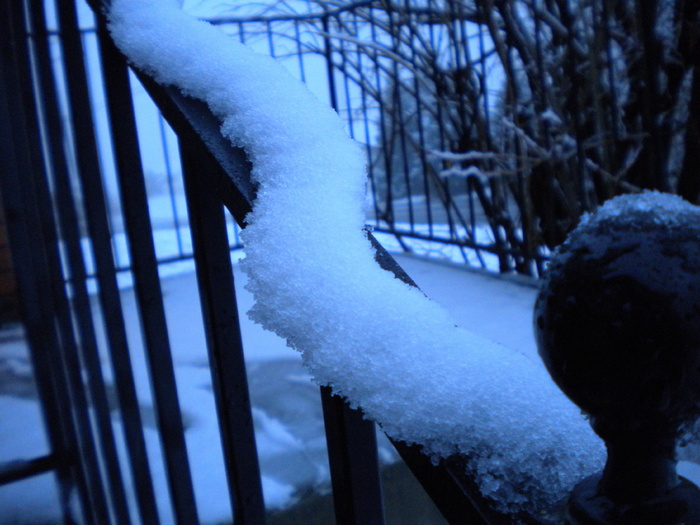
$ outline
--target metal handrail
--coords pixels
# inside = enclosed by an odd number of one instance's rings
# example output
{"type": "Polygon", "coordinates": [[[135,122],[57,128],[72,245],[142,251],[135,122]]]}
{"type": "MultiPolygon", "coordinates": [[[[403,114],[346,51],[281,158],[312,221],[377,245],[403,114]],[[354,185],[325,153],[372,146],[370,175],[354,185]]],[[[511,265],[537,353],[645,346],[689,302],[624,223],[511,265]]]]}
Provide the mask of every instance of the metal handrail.
{"type": "MultiPolygon", "coordinates": [[[[29,75],[30,52],[25,49],[31,9],[44,9],[34,0],[6,3],[0,12],[14,23],[8,42],[18,42],[17,48],[3,47],[0,75],[0,104],[17,103],[10,126],[0,126],[2,148],[11,148],[19,132],[29,137],[7,156],[23,154],[2,177],[5,206],[15,217],[27,213],[27,225],[12,219],[9,230],[25,307],[32,320],[27,327],[42,405],[46,407],[52,454],[0,470],[7,482],[50,470],[58,471],[67,518],[71,491],[78,486],[86,523],[131,523],[123,498],[124,481],[114,460],[111,432],[97,433],[89,424],[88,408],[94,407],[104,420],[110,416],[93,344],[84,345],[91,355],[76,353],[77,340],[88,341],[92,329],[86,307],[79,313],[68,301],[56,236],[59,229],[68,245],[72,285],[84,286],[77,222],[63,173],[67,160],[61,157],[61,127],[44,121],[56,117],[55,91],[39,92],[45,134],[51,136],[46,160],[56,162],[54,177],[63,187],[57,191],[58,225],[52,215],[46,175],[39,166],[42,156],[32,95],[4,93],[8,85],[52,83],[49,67],[29,75]],[[39,282],[52,284],[52,296],[42,302],[39,282]],[[90,365],[89,379],[83,383],[80,373],[90,365]],[[44,236],[31,235],[31,225],[44,236]],[[4,64],[11,55],[18,64],[4,64]],[[74,332],[72,314],[78,319],[74,332]],[[24,74],[21,82],[13,75],[24,74]]],[[[202,102],[184,96],[175,88],[160,86],[138,70],[138,77],[183,144],[183,163],[198,279],[231,502],[238,522],[259,525],[265,520],[247,387],[223,216],[213,204],[223,204],[242,228],[255,200],[256,188],[250,177],[251,166],[244,153],[230,145],[219,132],[220,123],[202,102]]],[[[108,0],[88,0],[97,17],[111,135],[114,142],[125,219],[136,280],[135,291],[139,305],[170,494],[175,520],[183,525],[196,525],[198,518],[175,383],[136,134],[125,58],[115,49],[105,29],[108,0]]],[[[89,112],[84,105],[88,99],[79,30],[72,2],[59,5],[61,32],[70,38],[70,69],[81,85],[69,93],[72,124],[80,135],[78,162],[87,203],[89,235],[96,245],[95,258],[116,386],[140,520],[151,525],[159,523],[143,447],[143,433],[128,357],[111,249],[94,132],[89,112]]],[[[381,525],[384,517],[374,425],[327,388],[321,388],[337,521],[341,525],[381,525]]],[[[417,447],[394,441],[396,449],[451,524],[540,523],[532,515],[512,516],[497,510],[494,502],[482,496],[466,465],[469,458],[454,456],[435,466],[417,447]]],[[[408,284],[416,285],[368,231],[378,264],[408,284]]],[[[35,27],[30,38],[43,36],[35,27]]]]}
{"type": "MultiPolygon", "coordinates": [[[[203,170],[198,175],[207,189],[216,195],[241,226],[245,228],[245,217],[252,208],[255,200],[255,186],[250,177],[250,165],[243,151],[234,147],[219,133],[220,123],[204,103],[183,95],[176,88],[159,85],[142,72],[135,71],[150,96],[182,141],[192,145],[215,160],[211,170],[203,170]]],[[[428,466],[429,459],[420,453],[418,449],[401,442],[394,442],[397,450],[438,506],[445,517],[454,525],[481,523],[493,525],[511,523],[515,517],[497,510],[494,502],[482,496],[475,482],[470,478],[466,466],[466,458],[455,457],[436,466],[428,466]],[[449,494],[449,498],[439,497],[440,493],[449,494]]],[[[375,475],[355,469],[344,472],[332,472],[334,486],[341,487],[344,493],[336,494],[336,518],[339,524],[367,525],[376,521],[366,521],[366,513],[376,516],[378,511],[370,510],[373,505],[381,505],[379,493],[374,495],[374,503],[364,499],[358,500],[358,494],[350,488],[364,484],[375,475]],[[342,512],[343,509],[360,509],[357,514],[342,512]],[[338,476],[345,477],[344,481],[337,480],[338,476]]],[[[374,427],[366,424],[359,412],[350,408],[344,401],[334,402],[329,389],[322,389],[327,421],[341,421],[344,428],[339,429],[346,442],[374,442],[374,427]]],[[[385,249],[367,232],[376,251],[375,258],[383,269],[393,272],[396,277],[414,286],[414,282],[385,249]]],[[[109,10],[109,0],[88,0],[96,13],[109,10]]],[[[341,445],[335,451],[329,441],[329,455],[333,464],[335,458],[347,455],[347,449],[341,445]]],[[[526,523],[539,523],[533,516],[521,515],[516,518],[526,523]]]]}

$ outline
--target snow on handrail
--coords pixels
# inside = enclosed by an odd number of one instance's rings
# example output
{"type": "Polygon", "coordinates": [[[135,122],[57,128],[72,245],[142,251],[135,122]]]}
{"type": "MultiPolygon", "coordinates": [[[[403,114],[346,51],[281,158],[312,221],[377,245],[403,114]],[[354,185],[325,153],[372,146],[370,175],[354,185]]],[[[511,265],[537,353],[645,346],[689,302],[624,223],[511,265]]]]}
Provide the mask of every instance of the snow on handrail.
{"type": "Polygon", "coordinates": [[[135,65],[163,84],[177,86],[184,94],[203,100],[222,123],[221,132],[234,146],[243,148],[252,164],[252,174],[258,193],[243,236],[247,254],[243,264],[257,303],[248,315],[301,352],[305,363],[318,382],[331,388],[376,421],[392,438],[423,445],[425,452],[435,459],[461,453],[469,457],[469,466],[483,494],[496,500],[501,508],[513,512],[546,508],[564,497],[575,483],[603,466],[604,448],[578,410],[557,390],[541,364],[457,327],[445,310],[377,265],[372,247],[364,231],[365,167],[361,149],[347,137],[342,121],[269,57],[257,55],[216,28],[181,11],[177,0],[116,0],[108,13],[114,41],[135,65]]]}

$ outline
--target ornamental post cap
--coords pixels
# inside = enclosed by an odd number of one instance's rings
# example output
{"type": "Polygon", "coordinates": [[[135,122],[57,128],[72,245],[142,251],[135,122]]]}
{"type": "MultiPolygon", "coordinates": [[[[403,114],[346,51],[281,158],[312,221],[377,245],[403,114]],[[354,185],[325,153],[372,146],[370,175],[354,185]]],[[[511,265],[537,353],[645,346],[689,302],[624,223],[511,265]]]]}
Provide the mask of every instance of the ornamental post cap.
{"type": "Polygon", "coordinates": [[[594,214],[586,215],[552,257],[535,304],[534,327],[539,352],[553,380],[571,400],[590,416],[592,427],[606,442],[609,457],[604,471],[578,486],[570,500],[571,523],[630,524],[700,523],[700,490],[676,475],[675,443],[680,434],[700,417],[700,209],[673,195],[651,192],[612,198],[594,214]],[[660,516],[651,509],[649,501],[665,501],[660,516]]]}

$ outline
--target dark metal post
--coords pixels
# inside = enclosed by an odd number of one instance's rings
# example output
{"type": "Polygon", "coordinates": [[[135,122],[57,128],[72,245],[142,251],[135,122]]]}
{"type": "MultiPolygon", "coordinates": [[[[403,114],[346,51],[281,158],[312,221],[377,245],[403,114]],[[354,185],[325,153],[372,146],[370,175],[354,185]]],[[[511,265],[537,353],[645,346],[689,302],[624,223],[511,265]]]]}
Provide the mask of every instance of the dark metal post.
{"type": "Polygon", "coordinates": [[[109,121],[117,164],[118,178],[133,270],[137,298],[156,412],[174,515],[178,523],[184,525],[195,525],[199,522],[196,507],[180,409],[158,270],[141,159],[125,60],[114,50],[105,49],[112,57],[106,62],[110,67],[106,70],[107,78],[109,121]]]}
{"type": "MultiPolygon", "coordinates": [[[[109,354],[115,378],[115,383],[123,425],[124,437],[129,456],[132,479],[142,521],[147,525],[156,525],[159,521],[151,473],[148,460],[142,422],[122,311],[122,304],[117,282],[111,241],[104,200],[101,195],[91,195],[93,206],[100,206],[89,219],[92,242],[95,247],[95,259],[100,301],[110,350],[109,354]]],[[[118,113],[127,121],[133,110],[131,102],[126,66],[121,55],[113,50],[113,43],[106,37],[104,27],[98,22],[97,30],[108,104],[112,113],[118,113]]]]}
{"type": "Polygon", "coordinates": [[[0,8],[0,20],[3,36],[0,45],[0,151],[3,162],[0,168],[0,180],[11,249],[20,293],[21,306],[48,435],[55,456],[59,459],[57,472],[65,523],[74,523],[70,500],[76,487],[80,491],[84,520],[88,523],[107,523],[109,519],[106,501],[80,382],[80,370],[75,368],[75,343],[64,290],[58,289],[63,283],[49,201],[45,186],[45,176],[33,90],[23,2],[4,2],[0,8]]]}
{"type": "Polygon", "coordinates": [[[679,205],[679,198],[657,194],[619,197],[616,210],[601,212],[574,230],[552,260],[535,307],[535,327],[539,351],[553,379],[574,402],[590,415],[593,429],[606,442],[608,458],[604,471],[583,481],[574,489],[569,504],[569,522],[578,525],[675,525],[700,523],[700,489],[676,474],[676,442],[687,425],[696,422],[700,414],[700,263],[700,209],[679,205]]]}
{"type": "MultiPolygon", "coordinates": [[[[86,284],[86,273],[76,215],[62,144],[63,135],[56,106],[55,81],[49,61],[50,51],[46,38],[42,2],[32,2],[32,26],[36,34],[36,46],[42,52],[37,67],[42,73],[40,83],[45,117],[51,120],[45,124],[51,150],[49,156],[56,179],[55,183],[58,215],[60,219],[62,237],[65,242],[67,257],[73,289],[72,308],[80,338],[80,357],[87,376],[87,385],[95,416],[102,455],[109,484],[109,493],[116,522],[126,524],[131,523],[121,469],[112,428],[111,415],[102,372],[89,296],[86,284]]],[[[80,85],[87,80],[83,70],[83,52],[73,4],[66,1],[59,11],[67,71],[71,80],[68,89],[71,106],[73,130],[78,143],[78,164],[81,170],[90,229],[93,233],[100,216],[104,217],[104,210],[97,210],[104,197],[99,184],[85,184],[91,177],[99,180],[100,169],[97,162],[96,143],[92,135],[91,111],[87,111],[87,85],[80,85]]],[[[111,265],[110,237],[107,232],[106,255],[111,265]]],[[[104,249],[97,243],[94,252],[98,261],[104,249]]]]}
{"type": "Polygon", "coordinates": [[[198,287],[207,340],[209,359],[230,496],[236,525],[264,525],[265,511],[245,365],[231,261],[223,206],[218,198],[205,183],[204,173],[222,169],[206,150],[195,143],[180,141],[180,148],[197,272],[198,287]]]}
{"type": "Polygon", "coordinates": [[[384,523],[384,515],[377,449],[375,423],[365,419],[360,411],[351,409],[346,400],[332,394],[330,387],[321,387],[321,394],[333,491],[336,521],[336,525],[363,525],[367,524],[380,525],[384,523]]]}

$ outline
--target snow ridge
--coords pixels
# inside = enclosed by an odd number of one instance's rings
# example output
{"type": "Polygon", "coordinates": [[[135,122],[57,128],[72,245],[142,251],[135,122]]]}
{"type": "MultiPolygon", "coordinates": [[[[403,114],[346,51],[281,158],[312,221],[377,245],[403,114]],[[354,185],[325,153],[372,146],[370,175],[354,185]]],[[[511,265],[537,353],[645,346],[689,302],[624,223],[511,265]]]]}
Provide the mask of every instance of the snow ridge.
{"type": "Polygon", "coordinates": [[[301,352],[305,363],[317,382],[331,386],[395,438],[421,444],[435,459],[459,452],[469,454],[483,493],[497,500],[503,509],[541,509],[564,497],[575,483],[603,466],[604,448],[576,407],[561,394],[540,364],[455,326],[445,310],[377,266],[364,231],[365,161],[359,146],[349,139],[340,118],[272,59],[254,53],[215,27],[186,15],[176,0],[114,0],[109,16],[111,32],[118,46],[134,64],[165,84],[175,85],[186,94],[204,100],[222,123],[221,132],[236,146],[244,148],[253,165],[253,177],[259,185],[258,197],[243,236],[247,255],[242,264],[257,302],[248,315],[301,352]]]}

